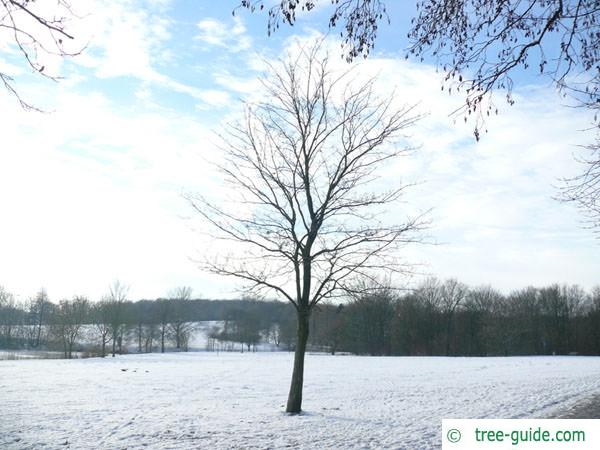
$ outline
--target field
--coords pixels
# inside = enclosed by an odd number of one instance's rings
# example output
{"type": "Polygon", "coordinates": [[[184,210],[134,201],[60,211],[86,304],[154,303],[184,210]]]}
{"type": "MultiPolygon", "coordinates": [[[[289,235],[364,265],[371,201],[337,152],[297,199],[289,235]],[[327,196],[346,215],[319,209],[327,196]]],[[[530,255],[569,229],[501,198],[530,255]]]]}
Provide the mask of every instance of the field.
{"type": "Polygon", "coordinates": [[[435,358],[388,358],[318,355],[307,355],[303,415],[293,417],[283,414],[293,356],[287,353],[194,353],[131,355],[102,359],[0,361],[0,447],[12,449],[31,448],[156,448],[160,449],[221,448],[434,448],[439,446],[441,418],[516,418],[553,416],[600,391],[600,357],[435,358]]]}

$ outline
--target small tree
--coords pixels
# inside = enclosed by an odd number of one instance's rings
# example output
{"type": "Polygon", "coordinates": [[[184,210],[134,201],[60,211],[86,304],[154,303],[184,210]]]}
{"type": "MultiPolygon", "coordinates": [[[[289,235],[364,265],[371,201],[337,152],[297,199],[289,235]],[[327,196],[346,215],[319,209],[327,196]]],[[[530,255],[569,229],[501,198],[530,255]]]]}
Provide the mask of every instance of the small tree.
{"type": "Polygon", "coordinates": [[[165,353],[165,344],[167,337],[168,329],[171,318],[172,308],[172,303],[167,299],[161,298],[156,300],[156,314],[158,329],[160,336],[161,349],[161,353],[165,353]]]}
{"type": "Polygon", "coordinates": [[[13,295],[0,286],[0,345],[3,345],[9,348],[13,346],[13,341],[21,318],[19,308],[15,300],[13,295]]]}
{"type": "Polygon", "coordinates": [[[29,303],[29,313],[30,323],[32,324],[35,331],[33,338],[32,346],[38,349],[43,339],[43,328],[47,321],[48,312],[51,306],[46,290],[42,288],[36,295],[36,297],[29,303]]]}
{"type": "Polygon", "coordinates": [[[468,287],[464,284],[455,279],[448,279],[440,286],[440,302],[441,310],[445,323],[445,352],[446,356],[450,356],[451,344],[451,339],[455,313],[457,309],[466,298],[468,291],[468,287]]]}
{"type": "Polygon", "coordinates": [[[430,355],[434,354],[435,348],[435,342],[441,327],[440,321],[441,309],[441,284],[437,278],[432,277],[425,280],[419,285],[415,291],[414,296],[417,305],[417,309],[421,309],[424,319],[418,333],[423,340],[425,352],[430,355]]]}
{"type": "Polygon", "coordinates": [[[93,306],[91,314],[96,333],[100,341],[101,351],[101,357],[106,357],[106,345],[111,341],[111,306],[110,302],[106,297],[93,306]]]}
{"type": "Polygon", "coordinates": [[[311,310],[322,300],[342,294],[355,286],[356,277],[373,278],[376,272],[400,272],[406,267],[397,257],[396,251],[401,244],[415,241],[414,232],[422,227],[421,217],[410,219],[400,225],[389,225],[378,216],[382,209],[398,199],[406,186],[385,191],[369,186],[383,166],[407,149],[395,146],[393,140],[416,120],[411,108],[395,109],[391,97],[381,101],[374,92],[374,80],[350,82],[349,73],[334,73],[326,56],[322,56],[321,45],[317,44],[271,66],[263,81],[265,102],[247,105],[244,121],[230,126],[224,140],[225,163],[219,165],[227,183],[238,196],[231,210],[201,197],[189,197],[193,206],[212,227],[216,238],[235,242],[239,251],[235,258],[206,260],[204,267],[215,273],[244,280],[255,293],[266,291],[288,300],[295,307],[297,319],[297,337],[292,378],[286,409],[287,413],[299,413],[301,409],[305,355],[311,310]]]}
{"type": "Polygon", "coordinates": [[[76,297],[72,300],[62,300],[59,304],[55,311],[53,323],[54,334],[59,338],[63,345],[64,353],[65,358],[71,359],[73,347],[80,335],[82,326],[87,318],[89,309],[89,302],[87,298],[83,297],[76,297]]]}
{"type": "Polygon", "coordinates": [[[145,352],[152,352],[154,347],[154,341],[157,337],[158,333],[157,325],[153,322],[149,322],[144,329],[144,346],[145,352]]]}
{"type": "Polygon", "coordinates": [[[132,320],[134,337],[137,343],[137,349],[138,353],[142,353],[144,350],[145,338],[153,318],[151,312],[153,308],[153,302],[142,300],[131,305],[132,320]]]}
{"type": "Polygon", "coordinates": [[[390,334],[394,311],[395,299],[392,290],[381,290],[377,292],[358,295],[350,302],[346,309],[347,321],[346,325],[349,329],[346,334],[350,335],[357,353],[361,354],[378,355],[389,355],[391,351],[391,338],[390,334]]]}
{"type": "Polygon", "coordinates": [[[176,346],[176,350],[187,349],[187,343],[193,330],[192,324],[188,321],[186,308],[192,294],[192,289],[189,287],[180,287],[171,292],[170,297],[171,306],[170,323],[170,331],[176,346]]]}
{"type": "Polygon", "coordinates": [[[108,311],[112,345],[112,357],[115,357],[117,346],[119,347],[119,353],[122,354],[122,342],[126,326],[125,309],[125,304],[129,288],[119,281],[115,280],[110,287],[109,292],[106,298],[108,311]]]}
{"type": "Polygon", "coordinates": [[[261,336],[260,332],[261,330],[260,318],[255,310],[249,308],[242,312],[236,321],[237,333],[238,341],[247,346],[247,350],[255,349],[257,344],[260,342],[261,336]]]}
{"type": "Polygon", "coordinates": [[[324,341],[332,355],[334,356],[341,342],[342,336],[345,309],[343,304],[339,304],[338,306],[328,305],[329,307],[325,309],[326,325],[326,330],[323,337],[324,341]]]}
{"type": "Polygon", "coordinates": [[[478,355],[485,356],[490,345],[490,335],[495,326],[494,322],[501,318],[497,317],[492,319],[491,316],[497,304],[502,301],[502,295],[490,286],[480,286],[469,290],[463,305],[464,309],[465,333],[463,345],[467,348],[462,353],[472,356],[478,355]]]}

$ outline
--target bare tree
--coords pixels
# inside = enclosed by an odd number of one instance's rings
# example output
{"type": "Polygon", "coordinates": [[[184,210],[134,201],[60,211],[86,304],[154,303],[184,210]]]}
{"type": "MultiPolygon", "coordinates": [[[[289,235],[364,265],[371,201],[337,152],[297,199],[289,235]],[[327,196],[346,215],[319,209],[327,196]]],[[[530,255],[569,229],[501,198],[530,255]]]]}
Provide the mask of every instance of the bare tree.
{"type": "Polygon", "coordinates": [[[207,342],[206,347],[207,351],[219,351],[220,343],[220,339],[221,329],[217,326],[213,326],[208,329],[207,338],[207,342]]]}
{"type": "Polygon", "coordinates": [[[374,92],[374,80],[351,82],[348,73],[334,73],[318,44],[269,66],[269,74],[263,80],[265,102],[247,105],[244,119],[227,130],[223,147],[226,161],[219,166],[227,184],[238,196],[231,210],[200,196],[189,196],[192,205],[213,228],[215,238],[235,243],[239,250],[234,258],[206,260],[204,267],[214,273],[243,280],[253,292],[274,294],[292,303],[297,313],[297,339],[291,385],[286,409],[287,413],[299,413],[301,409],[305,351],[309,332],[309,319],[312,309],[321,301],[341,294],[355,286],[358,278],[374,279],[374,272],[402,272],[407,266],[399,259],[396,251],[403,245],[415,241],[423,223],[422,217],[413,218],[400,225],[388,225],[378,213],[399,199],[406,186],[378,192],[370,183],[376,178],[381,167],[407,150],[394,144],[400,133],[417,120],[411,107],[395,110],[391,97],[381,101],[374,92]]]}
{"type": "Polygon", "coordinates": [[[13,295],[2,286],[0,286],[0,345],[4,345],[10,348],[12,345],[19,322],[19,311],[18,306],[13,295]]]}
{"type": "Polygon", "coordinates": [[[162,298],[156,300],[156,312],[161,344],[161,353],[165,353],[165,342],[167,338],[167,334],[170,321],[171,320],[172,306],[171,302],[167,299],[162,298]]]}
{"type": "Polygon", "coordinates": [[[341,340],[342,330],[343,332],[344,305],[340,303],[336,308],[332,303],[325,309],[325,316],[326,326],[325,333],[323,333],[323,338],[324,342],[328,347],[332,355],[335,355],[341,340]]]}
{"type": "MultiPolygon", "coordinates": [[[[76,17],[72,11],[70,2],[66,0],[56,0],[50,7],[48,3],[32,0],[0,0],[0,31],[10,37],[14,46],[27,66],[33,71],[53,81],[58,81],[59,75],[48,72],[43,59],[49,56],[68,57],[77,55],[82,50],[70,51],[65,43],[75,38],[67,31],[69,20],[76,17]]],[[[15,96],[22,107],[26,109],[38,109],[22,97],[18,92],[11,74],[5,71],[0,71],[0,81],[9,92],[15,96]]]]}
{"type": "Polygon", "coordinates": [[[92,307],[92,319],[96,333],[100,340],[101,350],[101,357],[106,357],[106,345],[111,341],[111,305],[109,300],[106,297],[92,307]]]}
{"type": "Polygon", "coordinates": [[[464,308],[463,320],[465,323],[465,353],[470,356],[486,356],[488,347],[491,347],[491,336],[493,333],[495,322],[499,321],[499,317],[490,318],[502,300],[502,294],[489,286],[481,286],[469,289],[465,300],[463,304],[464,308]]]}
{"type": "Polygon", "coordinates": [[[260,317],[254,308],[247,308],[243,311],[238,311],[238,314],[234,315],[234,335],[236,341],[240,342],[243,353],[244,344],[249,352],[256,349],[256,345],[260,342],[261,336],[261,324],[260,317]]]}
{"type": "Polygon", "coordinates": [[[126,327],[125,320],[125,304],[129,288],[118,280],[116,280],[110,285],[109,293],[106,298],[109,316],[112,346],[112,357],[115,357],[117,345],[119,348],[119,353],[122,354],[122,343],[124,332],[126,327]]]}
{"type": "Polygon", "coordinates": [[[42,334],[43,328],[47,320],[47,316],[50,304],[47,292],[42,288],[36,295],[36,297],[30,302],[29,309],[29,313],[31,324],[33,325],[35,332],[33,347],[38,348],[43,338],[42,334]]]}
{"type": "Polygon", "coordinates": [[[511,320],[510,325],[512,328],[510,335],[509,344],[514,348],[518,348],[522,354],[544,354],[543,343],[540,338],[543,327],[543,319],[540,304],[540,299],[539,290],[531,286],[512,292],[507,299],[507,304],[511,320]]]}
{"type": "Polygon", "coordinates": [[[446,336],[445,340],[446,352],[446,356],[450,356],[450,348],[453,323],[456,310],[466,298],[468,291],[468,287],[464,284],[455,279],[448,279],[441,285],[440,296],[440,300],[441,311],[445,321],[446,336]]]}
{"type": "Polygon", "coordinates": [[[272,323],[268,331],[267,338],[267,342],[275,344],[276,347],[280,347],[279,346],[281,342],[281,327],[279,323],[275,322],[273,323],[272,323]]]}
{"type": "Polygon", "coordinates": [[[439,280],[433,276],[424,280],[415,290],[414,297],[418,304],[422,306],[424,315],[426,320],[420,331],[425,343],[425,349],[428,354],[433,354],[434,350],[434,343],[439,332],[440,322],[441,296],[441,284],[439,280]]]}
{"type": "Polygon", "coordinates": [[[89,302],[87,298],[83,297],[76,297],[72,300],[64,300],[60,301],[59,305],[54,314],[53,327],[55,335],[60,339],[63,345],[64,353],[65,358],[71,359],[72,355],[73,347],[81,333],[81,329],[88,315],[89,307],[89,302]]]}
{"type": "Polygon", "coordinates": [[[391,325],[394,315],[394,308],[395,298],[393,290],[389,288],[390,289],[380,290],[374,293],[358,295],[348,304],[346,311],[347,318],[352,331],[351,333],[359,353],[373,355],[390,355],[391,351],[391,325]]]}
{"type": "Polygon", "coordinates": [[[132,320],[134,337],[137,342],[137,349],[138,353],[142,353],[144,351],[146,335],[150,326],[155,327],[152,323],[154,318],[152,313],[153,303],[145,300],[143,301],[138,301],[132,305],[132,320]]]}
{"type": "Polygon", "coordinates": [[[154,344],[154,339],[156,339],[158,330],[156,324],[151,322],[145,326],[144,331],[144,346],[145,352],[152,352],[154,344]]]}
{"type": "Polygon", "coordinates": [[[186,309],[187,303],[191,299],[192,291],[191,287],[179,287],[170,293],[171,311],[170,330],[176,345],[176,350],[187,349],[187,344],[193,328],[186,315],[186,309]]]}

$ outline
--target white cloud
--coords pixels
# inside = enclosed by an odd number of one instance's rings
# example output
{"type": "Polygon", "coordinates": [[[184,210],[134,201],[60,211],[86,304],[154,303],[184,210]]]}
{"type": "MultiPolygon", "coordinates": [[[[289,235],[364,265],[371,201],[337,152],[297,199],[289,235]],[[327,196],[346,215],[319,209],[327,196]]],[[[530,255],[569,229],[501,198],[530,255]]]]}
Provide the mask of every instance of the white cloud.
{"type": "Polygon", "coordinates": [[[249,49],[252,44],[251,38],[247,35],[245,27],[240,17],[233,17],[233,24],[224,22],[213,18],[207,18],[200,21],[197,25],[199,32],[194,38],[211,46],[216,46],[225,48],[229,51],[234,53],[249,49]]]}
{"type": "Polygon", "coordinates": [[[89,45],[81,56],[77,57],[76,62],[95,69],[98,77],[132,76],[144,79],[152,79],[155,75],[154,64],[159,61],[158,56],[162,47],[170,38],[169,26],[170,22],[162,16],[151,12],[130,1],[118,2],[110,2],[102,0],[90,1],[76,5],[83,13],[83,18],[77,22],[75,33],[80,41],[88,41],[89,45]]]}
{"type": "MultiPolygon", "coordinates": [[[[89,40],[90,44],[82,54],[75,59],[76,63],[94,70],[97,77],[102,78],[135,77],[140,81],[141,85],[136,92],[137,98],[147,101],[151,99],[153,88],[160,88],[187,95],[203,102],[202,107],[211,106],[223,107],[230,103],[229,94],[222,90],[206,89],[181,82],[163,73],[157,67],[171,61],[174,57],[169,45],[172,38],[170,29],[175,26],[165,13],[171,1],[162,0],[149,2],[155,8],[140,8],[138,4],[131,1],[117,2],[108,2],[104,0],[88,0],[77,5],[83,17],[75,31],[81,41],[89,40]]],[[[233,28],[210,19],[201,22],[200,28],[218,36],[219,45],[232,45],[232,49],[240,50],[250,47],[250,42],[241,19],[235,18],[233,28]],[[219,30],[222,25],[225,35],[221,36],[219,30]]]]}
{"type": "Polygon", "coordinates": [[[153,87],[170,90],[201,99],[205,90],[181,82],[163,73],[160,68],[173,60],[174,56],[169,46],[172,36],[171,29],[176,25],[166,14],[171,0],[149,0],[148,8],[141,7],[139,3],[129,0],[118,2],[112,2],[105,0],[85,0],[77,4],[78,12],[83,18],[76,22],[74,33],[78,36],[78,42],[89,42],[82,53],[74,59],[75,63],[94,70],[96,77],[103,78],[134,77],[142,83],[138,93],[146,99],[150,98],[153,87]]]}
{"type": "Polygon", "coordinates": [[[254,75],[252,78],[237,76],[235,76],[225,69],[214,74],[213,77],[214,81],[219,85],[228,90],[236,93],[245,98],[251,96],[255,96],[262,91],[262,86],[259,80],[254,75]]]}
{"type": "Polygon", "coordinates": [[[222,108],[231,106],[232,102],[231,96],[228,92],[219,90],[207,90],[202,92],[199,92],[198,96],[204,103],[208,105],[222,108]]]}

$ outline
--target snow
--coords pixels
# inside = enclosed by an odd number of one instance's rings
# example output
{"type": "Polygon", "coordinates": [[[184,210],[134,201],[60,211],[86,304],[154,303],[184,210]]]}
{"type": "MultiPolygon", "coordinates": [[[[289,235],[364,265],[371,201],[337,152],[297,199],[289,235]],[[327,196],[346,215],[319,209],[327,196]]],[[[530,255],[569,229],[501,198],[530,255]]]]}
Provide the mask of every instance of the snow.
{"type": "Polygon", "coordinates": [[[550,416],[600,391],[600,357],[437,358],[431,357],[410,358],[337,356],[319,354],[307,355],[303,406],[306,412],[299,416],[286,416],[284,409],[293,358],[291,353],[227,353],[193,352],[185,353],[130,355],[101,359],[0,361],[0,448],[104,448],[152,449],[227,448],[407,448],[436,448],[440,443],[441,418],[525,418],[550,416]]]}

